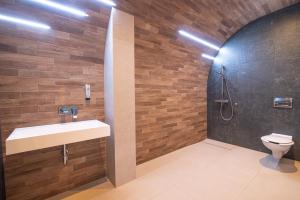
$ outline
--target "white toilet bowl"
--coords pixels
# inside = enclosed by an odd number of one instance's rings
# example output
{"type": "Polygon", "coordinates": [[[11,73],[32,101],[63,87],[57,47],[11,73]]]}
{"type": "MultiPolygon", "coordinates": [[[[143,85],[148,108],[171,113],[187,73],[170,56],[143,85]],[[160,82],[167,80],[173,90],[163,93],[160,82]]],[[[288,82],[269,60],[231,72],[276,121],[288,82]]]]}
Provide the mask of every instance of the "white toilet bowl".
{"type": "Polygon", "coordinates": [[[263,143],[266,147],[272,151],[272,154],[275,159],[281,159],[283,155],[284,155],[289,151],[291,147],[294,143],[292,139],[292,136],[273,133],[272,134],[261,137],[261,139],[263,143]]]}

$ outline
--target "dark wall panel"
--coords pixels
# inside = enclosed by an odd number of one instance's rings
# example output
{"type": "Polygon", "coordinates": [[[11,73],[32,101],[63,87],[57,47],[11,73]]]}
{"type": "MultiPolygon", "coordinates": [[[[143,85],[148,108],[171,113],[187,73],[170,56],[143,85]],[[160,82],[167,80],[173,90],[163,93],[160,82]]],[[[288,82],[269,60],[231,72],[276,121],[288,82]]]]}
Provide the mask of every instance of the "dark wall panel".
{"type": "MultiPolygon", "coordinates": [[[[300,4],[298,4],[262,18],[246,26],[228,40],[218,55],[211,69],[208,82],[208,137],[214,139],[265,152],[269,152],[262,143],[259,137],[275,132],[294,136],[295,144],[286,157],[300,160],[300,69],[300,4]],[[228,80],[229,89],[233,99],[238,105],[234,106],[234,111],[235,115],[233,120],[229,122],[225,122],[221,120],[219,112],[219,105],[213,101],[220,98],[221,78],[216,72],[220,71],[221,64],[225,65],[225,74],[228,80]],[[294,98],[294,109],[275,109],[272,107],[273,97],[290,97],[294,98]]],[[[228,116],[230,111],[228,105],[223,112],[228,116]]]]}

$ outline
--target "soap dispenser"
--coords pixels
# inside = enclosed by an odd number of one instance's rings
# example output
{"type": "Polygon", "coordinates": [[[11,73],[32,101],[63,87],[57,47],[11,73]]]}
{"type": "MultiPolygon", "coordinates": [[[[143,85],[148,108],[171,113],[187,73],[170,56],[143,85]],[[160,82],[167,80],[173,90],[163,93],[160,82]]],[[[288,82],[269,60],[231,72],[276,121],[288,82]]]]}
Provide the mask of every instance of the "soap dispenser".
{"type": "Polygon", "coordinates": [[[91,88],[90,84],[85,84],[85,100],[88,101],[90,100],[91,96],[91,88]]]}

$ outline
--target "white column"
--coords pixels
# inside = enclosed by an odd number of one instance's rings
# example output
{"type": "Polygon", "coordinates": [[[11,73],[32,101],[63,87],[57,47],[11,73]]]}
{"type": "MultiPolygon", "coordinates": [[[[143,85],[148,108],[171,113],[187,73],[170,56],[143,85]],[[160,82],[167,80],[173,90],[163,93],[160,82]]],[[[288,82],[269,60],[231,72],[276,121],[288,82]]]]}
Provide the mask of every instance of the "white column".
{"type": "Polygon", "coordinates": [[[134,17],[128,14],[113,8],[111,13],[107,35],[105,51],[104,76],[105,115],[106,121],[111,127],[111,135],[108,139],[107,150],[107,165],[108,177],[115,186],[121,185],[134,179],[136,175],[136,143],[135,120],[135,96],[134,49],[134,17]]]}

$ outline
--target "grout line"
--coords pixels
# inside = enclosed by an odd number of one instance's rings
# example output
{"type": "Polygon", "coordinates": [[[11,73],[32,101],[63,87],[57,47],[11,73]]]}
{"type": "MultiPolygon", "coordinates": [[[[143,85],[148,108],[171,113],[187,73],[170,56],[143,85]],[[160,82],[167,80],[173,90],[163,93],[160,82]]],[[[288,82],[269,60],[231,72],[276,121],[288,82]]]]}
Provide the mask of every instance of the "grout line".
{"type": "Polygon", "coordinates": [[[223,146],[220,144],[216,144],[210,143],[205,141],[204,143],[209,145],[217,147],[228,150],[232,150],[232,148],[227,147],[223,146]]]}
{"type": "Polygon", "coordinates": [[[259,171],[258,169],[257,172],[255,174],[243,188],[240,192],[239,196],[238,194],[237,197],[236,196],[235,200],[239,200],[242,196],[242,195],[250,185],[251,184],[253,183],[256,178],[257,178],[260,173],[262,169],[262,167],[259,167],[259,171]]]}

